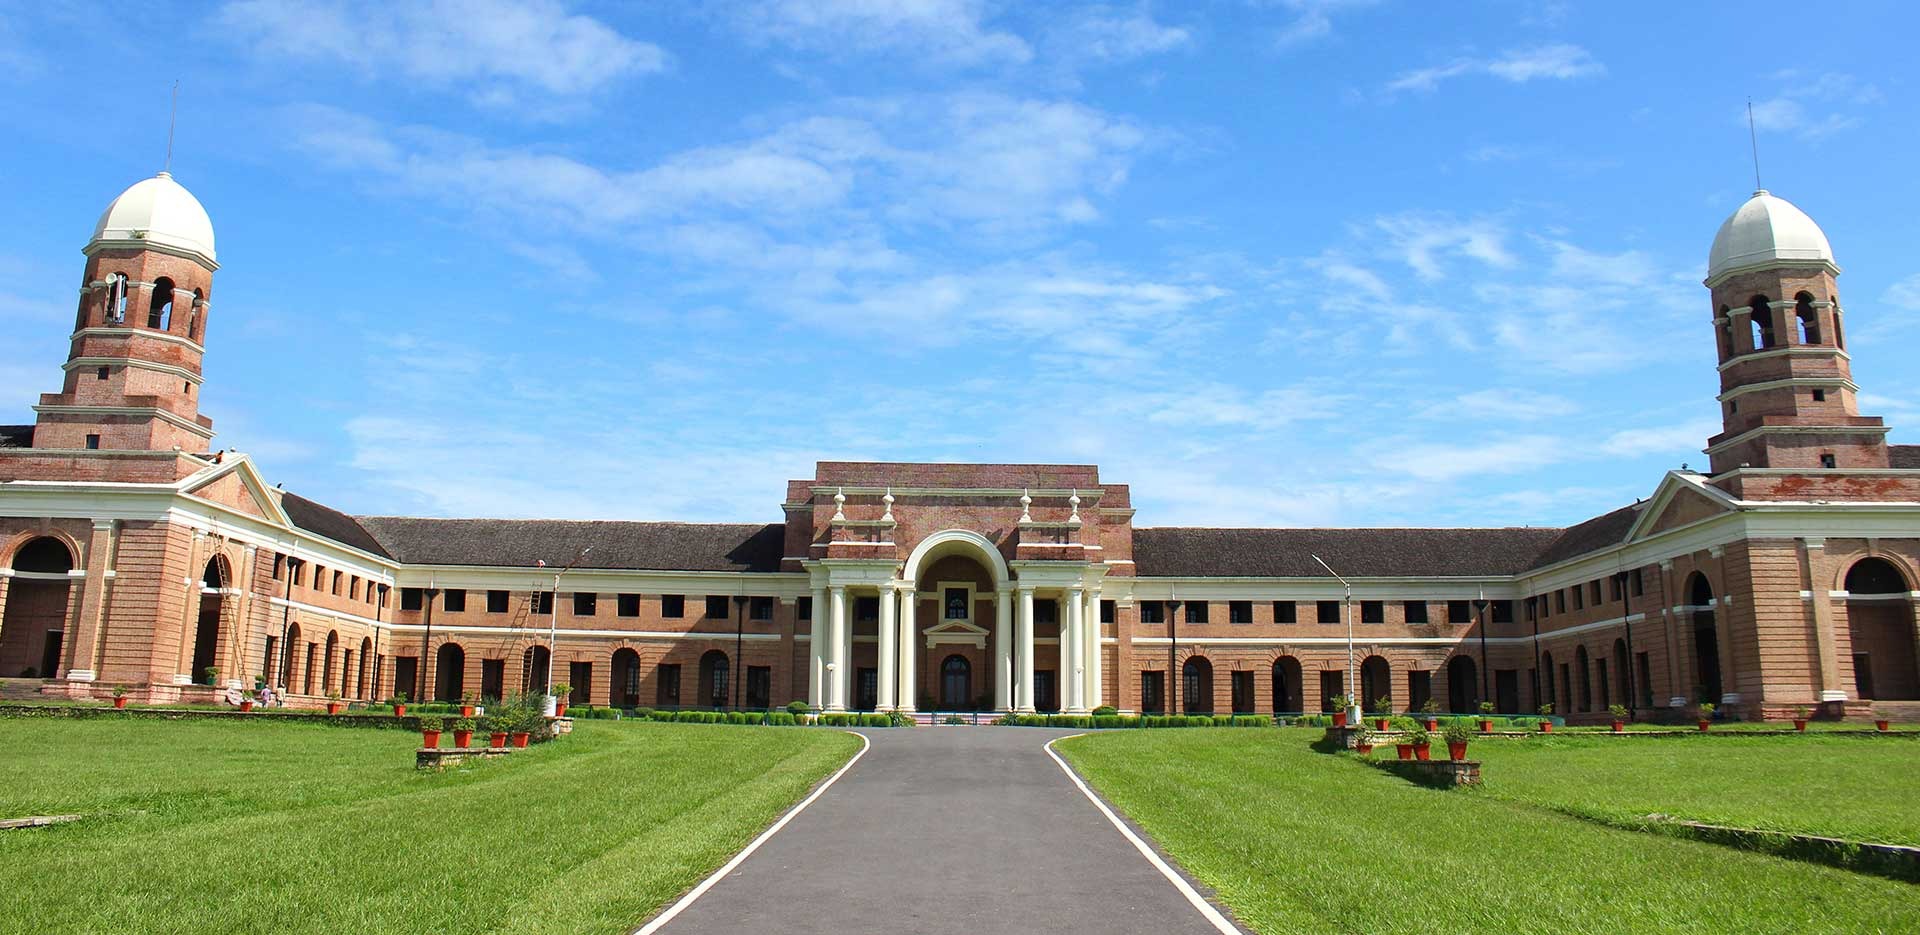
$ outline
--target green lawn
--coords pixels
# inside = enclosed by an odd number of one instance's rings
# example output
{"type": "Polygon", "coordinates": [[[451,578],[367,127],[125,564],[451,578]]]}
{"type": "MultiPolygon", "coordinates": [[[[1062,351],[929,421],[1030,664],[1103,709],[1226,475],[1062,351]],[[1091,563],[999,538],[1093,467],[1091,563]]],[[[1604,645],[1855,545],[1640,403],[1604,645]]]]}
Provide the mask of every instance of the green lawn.
{"type": "Polygon", "coordinates": [[[1473,743],[1469,755],[1483,761],[1488,781],[1485,794],[1616,820],[1632,821],[1654,813],[1719,824],[1800,832],[1887,843],[1920,845],[1920,739],[1913,737],[1855,737],[1810,735],[1779,737],[1618,739],[1569,735],[1473,743]]]}
{"type": "MultiPolygon", "coordinates": [[[[1318,729],[1114,731],[1074,738],[1056,745],[1076,768],[1257,931],[1430,932],[1887,932],[1920,932],[1920,890],[1910,884],[1679,839],[1608,828],[1490,793],[1426,789],[1345,756],[1309,750],[1318,729]]],[[[1485,742],[1487,783],[1503,782],[1505,760],[1531,756],[1519,750],[1496,752],[1485,742]]],[[[1693,776],[1722,772],[1716,781],[1735,784],[1743,778],[1702,756],[1693,776]]],[[[1896,742],[1879,746],[1891,770],[1917,748],[1896,742]]],[[[1721,741],[1639,741],[1714,754],[1721,741]]],[[[1566,783],[1592,785],[1602,781],[1573,766],[1561,778],[1566,783]]],[[[1554,765],[1543,751],[1531,768],[1544,772],[1554,765]]]]}
{"type": "Polygon", "coordinates": [[[86,820],[56,828],[0,832],[0,932],[626,932],[723,862],[859,747],[858,739],[839,731],[621,722],[579,722],[575,734],[495,763],[435,774],[411,766],[417,733],[285,723],[127,720],[0,719],[0,817],[81,812],[86,820]]]}

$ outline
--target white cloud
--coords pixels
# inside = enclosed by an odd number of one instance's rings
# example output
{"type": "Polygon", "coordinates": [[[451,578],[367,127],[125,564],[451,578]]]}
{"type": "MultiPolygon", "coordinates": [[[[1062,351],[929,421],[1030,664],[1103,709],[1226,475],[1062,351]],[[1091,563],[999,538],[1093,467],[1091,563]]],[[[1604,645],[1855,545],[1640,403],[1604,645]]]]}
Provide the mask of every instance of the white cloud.
{"type": "Polygon", "coordinates": [[[836,54],[852,51],[921,57],[940,63],[965,66],[999,63],[1024,63],[1033,56],[1029,43],[1009,32],[995,30],[985,25],[986,7],[977,0],[763,0],[736,8],[732,16],[738,28],[751,40],[763,44],[780,44],[807,51],[836,54]]]}
{"type": "Polygon", "coordinates": [[[223,7],[214,19],[219,31],[276,67],[289,61],[345,65],[372,79],[393,76],[437,86],[464,88],[478,103],[509,106],[526,102],[526,98],[565,99],[590,94],[626,77],[657,72],[667,67],[667,54],[656,45],[628,38],[596,18],[570,13],[556,0],[437,0],[392,4],[358,0],[238,0],[223,7]]]}
{"type": "Polygon", "coordinates": [[[1564,397],[1522,389],[1496,389],[1491,388],[1462,394],[1448,400],[1428,404],[1421,409],[1422,416],[1455,418],[1478,421],[1531,421],[1568,416],[1578,412],[1578,406],[1564,397]]]}
{"type": "MultiPolygon", "coordinates": [[[[1756,131],[1789,133],[1804,139],[1812,139],[1858,126],[1864,121],[1859,108],[1879,102],[1881,96],[1877,88],[1848,74],[1832,72],[1810,75],[1802,71],[1789,69],[1774,75],[1783,84],[1774,97],[1751,103],[1751,120],[1756,131]]],[[[1743,125],[1749,118],[1749,111],[1743,107],[1732,115],[1743,125]]]]}
{"type": "Polygon", "coordinates": [[[1437,280],[1444,277],[1442,262],[1449,257],[1465,257],[1493,267],[1506,268],[1513,266],[1515,261],[1505,244],[1507,233],[1501,225],[1487,218],[1459,218],[1451,215],[1420,212],[1408,212],[1376,218],[1371,225],[1384,235],[1401,260],[1424,279],[1437,280]]]}
{"type": "Polygon", "coordinates": [[[1910,311],[1920,311],[1920,274],[1915,274],[1892,283],[1883,295],[1882,300],[1887,305],[1910,311]]]}
{"type": "Polygon", "coordinates": [[[1484,475],[1522,473],[1566,459],[1568,449],[1558,438],[1541,435],[1525,435],[1465,443],[1414,442],[1397,444],[1383,443],[1373,447],[1373,467],[1384,472],[1397,472],[1422,481],[1449,482],[1484,475]]]}
{"type": "Polygon", "coordinates": [[[1068,61],[1120,62],[1173,51],[1190,45],[1194,37],[1187,29],[1158,23],[1144,6],[1125,12],[1113,8],[1096,6],[1065,14],[1059,25],[1050,30],[1049,49],[1068,61]]]}
{"type": "Polygon", "coordinates": [[[1288,49],[1313,43],[1329,37],[1334,33],[1334,18],[1336,14],[1374,5],[1378,0],[1283,0],[1283,5],[1293,13],[1293,19],[1275,35],[1277,48],[1288,49]]]}
{"type": "Polygon", "coordinates": [[[1605,73],[1605,67],[1582,47],[1564,43],[1553,43],[1509,51],[1495,58],[1460,57],[1444,65],[1405,72],[1384,86],[1389,95],[1402,92],[1433,92],[1445,81],[1469,75],[1486,75],[1512,83],[1525,83],[1537,80],[1566,80],[1597,76],[1605,73]]]}
{"type": "Polygon", "coordinates": [[[1611,435],[1599,446],[1602,453],[1623,457],[1638,457],[1657,454],[1680,456],[1698,455],[1708,438],[1720,432],[1722,427],[1717,421],[1701,419],[1678,424],[1622,430],[1611,435]]]}

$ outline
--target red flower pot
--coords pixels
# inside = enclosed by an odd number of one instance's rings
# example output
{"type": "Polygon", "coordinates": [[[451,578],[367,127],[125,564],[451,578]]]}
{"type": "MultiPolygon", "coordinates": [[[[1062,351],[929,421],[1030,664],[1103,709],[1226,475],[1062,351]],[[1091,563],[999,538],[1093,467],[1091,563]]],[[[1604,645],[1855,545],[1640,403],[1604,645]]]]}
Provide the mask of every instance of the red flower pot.
{"type": "Polygon", "coordinates": [[[1551,733],[1553,729],[1553,724],[1551,720],[1543,719],[1540,723],[1540,733],[1551,733]]]}
{"type": "Polygon", "coordinates": [[[1466,757],[1467,743],[1463,742],[1448,742],[1448,751],[1449,759],[1455,761],[1463,761],[1466,757]]]}
{"type": "Polygon", "coordinates": [[[1711,722],[1708,720],[1703,719],[1698,721],[1698,731],[1705,732],[1709,730],[1711,722]]]}
{"type": "Polygon", "coordinates": [[[1343,711],[1332,714],[1334,727],[1345,727],[1347,724],[1347,714],[1343,711]]]}
{"type": "Polygon", "coordinates": [[[407,708],[405,704],[396,704],[394,707],[394,717],[405,717],[406,715],[407,708]]]}
{"type": "Polygon", "coordinates": [[[1429,717],[1424,720],[1424,729],[1430,732],[1437,731],[1438,727],[1437,718],[1429,717]]]}
{"type": "Polygon", "coordinates": [[[327,705],[327,713],[330,715],[339,715],[345,706],[339,703],[329,702],[327,705]]]}
{"type": "Polygon", "coordinates": [[[473,717],[475,713],[475,706],[462,704],[461,709],[461,717],[473,717]]]}
{"type": "Polygon", "coordinates": [[[473,732],[469,730],[454,730],[455,746],[459,748],[466,748],[471,746],[472,736],[473,732]]]}
{"type": "Polygon", "coordinates": [[[515,732],[511,735],[513,747],[523,749],[527,747],[530,739],[530,732],[515,732]]]}
{"type": "Polygon", "coordinates": [[[564,717],[568,708],[568,704],[565,702],[558,702],[556,705],[556,710],[555,717],[564,717]]]}
{"type": "Polygon", "coordinates": [[[250,712],[254,709],[255,703],[253,700],[243,700],[240,705],[240,711],[244,713],[246,712],[250,712]]]}
{"type": "Polygon", "coordinates": [[[1399,760],[1411,760],[1414,758],[1413,745],[1403,743],[1401,744],[1395,744],[1399,760]]]}
{"type": "Polygon", "coordinates": [[[508,734],[504,732],[494,732],[489,734],[489,747],[496,749],[504,749],[508,738],[508,734]]]}
{"type": "Polygon", "coordinates": [[[1389,719],[1382,717],[1375,719],[1376,730],[1387,730],[1389,725],[1389,719]]]}
{"type": "Polygon", "coordinates": [[[1426,744],[1414,745],[1415,759],[1422,761],[1426,761],[1430,760],[1430,745],[1426,744]]]}
{"type": "Polygon", "coordinates": [[[1355,752],[1361,755],[1369,755],[1373,748],[1373,744],[1369,743],[1358,743],[1354,748],[1355,752]]]}
{"type": "Polygon", "coordinates": [[[1613,733],[1620,733],[1624,732],[1624,722],[1616,720],[1612,722],[1611,727],[1613,733]]]}
{"type": "Polygon", "coordinates": [[[1796,730],[1802,732],[1806,731],[1808,722],[1803,719],[1795,719],[1793,722],[1796,730]]]}
{"type": "Polygon", "coordinates": [[[422,730],[422,743],[423,747],[428,749],[437,748],[439,743],[440,737],[442,732],[437,730],[422,730]]]}
{"type": "Polygon", "coordinates": [[[1493,722],[1489,719],[1480,719],[1479,724],[1480,732],[1484,734],[1488,734],[1492,732],[1493,726],[1493,722]]]}
{"type": "Polygon", "coordinates": [[[1876,729],[1883,732],[1890,730],[1890,721],[1883,719],[1875,721],[1876,729]]]}
{"type": "Polygon", "coordinates": [[[113,699],[113,707],[117,709],[124,709],[128,703],[128,699],[124,697],[117,697],[113,699]]]}

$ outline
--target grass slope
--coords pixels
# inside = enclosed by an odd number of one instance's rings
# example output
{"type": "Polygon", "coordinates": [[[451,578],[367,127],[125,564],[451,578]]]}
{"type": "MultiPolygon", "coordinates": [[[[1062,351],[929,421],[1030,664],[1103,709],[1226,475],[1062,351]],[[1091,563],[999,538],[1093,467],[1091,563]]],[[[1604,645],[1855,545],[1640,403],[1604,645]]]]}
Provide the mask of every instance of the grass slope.
{"type": "MultiPolygon", "coordinates": [[[[1248,924],[1262,932],[1320,931],[1417,933],[1482,931],[1608,933],[1630,932],[1920,932],[1920,901],[1910,885],[1693,842],[1608,828],[1491,795],[1421,788],[1343,755],[1316,754],[1307,747],[1320,731],[1282,729],[1269,731],[1128,731],[1075,737],[1056,746],[1103,795],[1126,812],[1248,924]]],[[[1567,771],[1562,781],[1586,782],[1578,771],[1567,771]]],[[[1490,763],[1487,781],[1498,783],[1502,774],[1490,763]]]]}
{"type": "Polygon", "coordinates": [[[0,834],[0,932],[624,932],[711,871],[857,749],[859,739],[837,731],[581,721],[572,736],[495,763],[437,774],[411,767],[418,734],[294,724],[0,719],[0,817],[83,812],[87,820],[51,829],[0,834]]]}

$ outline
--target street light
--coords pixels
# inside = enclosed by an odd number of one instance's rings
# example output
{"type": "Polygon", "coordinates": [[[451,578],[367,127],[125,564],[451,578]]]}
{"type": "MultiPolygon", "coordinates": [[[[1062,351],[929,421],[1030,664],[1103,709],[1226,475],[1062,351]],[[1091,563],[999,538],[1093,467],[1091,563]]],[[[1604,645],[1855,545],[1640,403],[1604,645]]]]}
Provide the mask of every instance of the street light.
{"type": "Polygon", "coordinates": [[[589,546],[581,550],[568,565],[555,572],[549,603],[550,626],[549,631],[549,653],[546,663],[546,670],[542,693],[552,698],[552,672],[553,660],[557,647],[557,595],[561,577],[579,564],[593,549],[589,546]]]}
{"type": "Polygon", "coordinates": [[[1349,700],[1348,718],[1352,722],[1357,724],[1360,714],[1360,707],[1353,693],[1358,690],[1358,676],[1354,669],[1355,665],[1354,632],[1351,612],[1352,590],[1350,583],[1336,572],[1315,553],[1311,557],[1341,583],[1344,589],[1343,606],[1343,614],[1347,627],[1347,682],[1344,693],[1348,694],[1349,700]]]}

